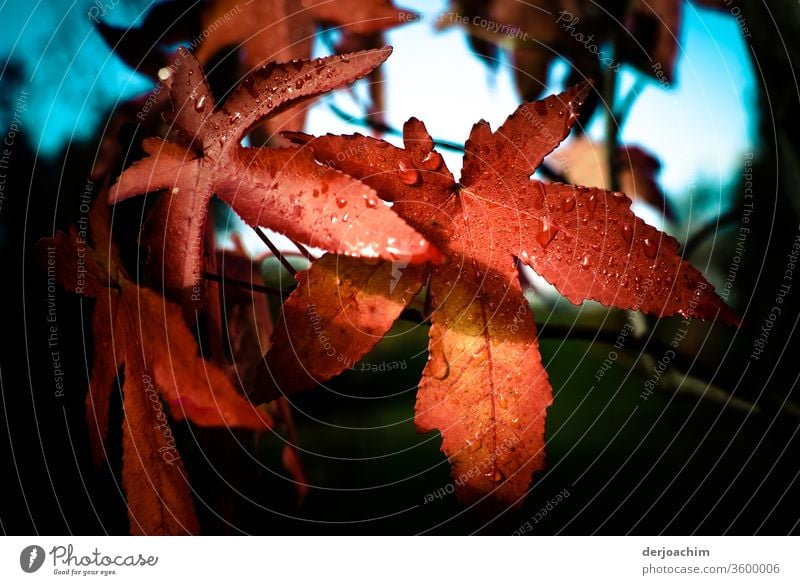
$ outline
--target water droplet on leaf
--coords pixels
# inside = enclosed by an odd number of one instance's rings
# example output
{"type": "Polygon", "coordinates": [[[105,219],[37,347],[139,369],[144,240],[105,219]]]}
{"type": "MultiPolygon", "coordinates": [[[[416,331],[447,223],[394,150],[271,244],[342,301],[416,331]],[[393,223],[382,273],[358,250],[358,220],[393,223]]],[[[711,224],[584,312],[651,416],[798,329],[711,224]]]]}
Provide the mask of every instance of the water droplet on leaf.
{"type": "Polygon", "coordinates": [[[401,183],[410,186],[415,185],[419,180],[420,176],[419,171],[406,161],[400,161],[399,166],[399,179],[401,183]]]}
{"type": "Polygon", "coordinates": [[[548,246],[560,229],[551,223],[549,218],[546,217],[541,220],[541,227],[536,235],[536,239],[543,248],[548,246]]]}
{"type": "Polygon", "coordinates": [[[644,252],[647,257],[652,259],[656,257],[658,248],[657,249],[657,245],[648,238],[645,238],[644,243],[644,252]]]}
{"type": "Polygon", "coordinates": [[[626,243],[629,248],[631,245],[633,236],[631,226],[626,224],[622,226],[621,230],[622,236],[626,243]]]}
{"type": "Polygon", "coordinates": [[[434,351],[430,356],[428,365],[431,376],[440,380],[447,378],[450,372],[450,367],[444,354],[442,351],[434,351]]]}
{"type": "Polygon", "coordinates": [[[422,163],[423,167],[428,170],[433,171],[439,170],[443,165],[443,160],[442,155],[435,151],[431,151],[423,160],[422,163]]]}

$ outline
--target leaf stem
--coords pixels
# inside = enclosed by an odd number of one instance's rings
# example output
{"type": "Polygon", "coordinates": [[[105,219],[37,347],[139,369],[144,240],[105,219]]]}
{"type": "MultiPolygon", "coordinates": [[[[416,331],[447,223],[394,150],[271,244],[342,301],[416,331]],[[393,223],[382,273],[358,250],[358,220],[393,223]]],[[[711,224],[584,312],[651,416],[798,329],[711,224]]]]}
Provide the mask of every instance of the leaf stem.
{"type": "Polygon", "coordinates": [[[208,272],[204,272],[202,275],[203,279],[219,283],[225,285],[233,286],[254,292],[258,292],[274,296],[281,297],[288,291],[283,291],[250,282],[244,281],[226,276],[208,272]]]}
{"type": "Polygon", "coordinates": [[[275,257],[277,257],[286,270],[293,276],[297,274],[296,270],[288,261],[280,251],[271,241],[261,227],[255,227],[254,230],[256,234],[269,249],[275,257]]]}
{"type": "Polygon", "coordinates": [[[292,239],[290,239],[293,245],[297,248],[301,255],[311,262],[313,262],[316,258],[311,254],[307,248],[300,243],[292,239]]]}

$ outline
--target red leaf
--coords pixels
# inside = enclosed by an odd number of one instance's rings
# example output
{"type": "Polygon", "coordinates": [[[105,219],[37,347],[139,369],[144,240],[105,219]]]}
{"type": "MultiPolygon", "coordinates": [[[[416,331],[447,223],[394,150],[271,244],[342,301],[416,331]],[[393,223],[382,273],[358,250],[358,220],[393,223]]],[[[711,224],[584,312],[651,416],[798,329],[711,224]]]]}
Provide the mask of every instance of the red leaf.
{"type": "Polygon", "coordinates": [[[204,228],[209,200],[215,193],[253,226],[262,225],[280,231],[300,242],[341,254],[393,260],[401,257],[415,263],[439,257],[436,251],[389,208],[384,206],[369,187],[335,170],[318,166],[310,153],[292,149],[248,149],[238,146],[250,126],[286,105],[351,82],[372,70],[390,54],[389,48],[310,61],[266,66],[245,79],[222,106],[215,111],[211,94],[196,60],[183,49],[176,58],[171,88],[174,123],[179,142],[151,140],[144,144],[149,156],[123,173],[111,191],[112,204],[139,193],[167,190],[149,219],[146,241],[156,259],[160,259],[166,286],[175,291],[192,291],[200,277],[204,228]]]}
{"type": "Polygon", "coordinates": [[[227,321],[230,349],[239,379],[248,379],[252,371],[260,365],[263,355],[269,347],[269,338],[273,328],[267,300],[264,294],[253,289],[264,284],[260,274],[260,261],[252,259],[246,255],[239,239],[235,237],[236,251],[222,250],[217,252],[217,268],[224,282],[238,281],[239,286],[224,286],[222,290],[227,321]],[[251,286],[249,290],[240,286],[251,286]]]}
{"type": "Polygon", "coordinates": [[[272,350],[266,354],[266,367],[259,368],[251,396],[255,400],[266,400],[312,387],[337,375],[348,368],[375,346],[422,287],[427,271],[425,267],[386,262],[368,263],[358,259],[331,255],[326,255],[314,262],[309,270],[297,275],[298,285],[284,305],[271,340],[272,350]],[[319,359],[322,354],[330,359],[319,359]]]}
{"type": "Polygon", "coordinates": [[[38,249],[51,248],[54,252],[54,266],[58,282],[71,291],[96,299],[93,317],[94,362],[87,401],[87,412],[93,455],[98,462],[104,457],[112,387],[119,368],[124,368],[123,403],[125,409],[123,480],[128,500],[132,531],[148,534],[171,534],[198,531],[180,459],[162,403],[166,403],[170,415],[177,420],[187,418],[197,425],[235,427],[257,430],[267,429],[271,422],[235,389],[221,369],[199,356],[198,347],[183,319],[180,307],[132,281],[120,263],[116,247],[111,240],[105,191],[89,213],[89,245],[73,229],[71,235],[57,233],[54,238],[42,241],[38,249]]]}
{"type": "MultiPolygon", "coordinates": [[[[404,150],[373,138],[325,136],[317,139],[294,133],[288,137],[313,149],[317,159],[360,178],[394,203],[393,209],[446,254],[449,263],[432,268],[430,292],[433,312],[428,362],[419,388],[416,423],[421,431],[441,429],[444,451],[452,462],[459,497],[470,502],[486,496],[496,503],[515,504],[525,495],[533,473],[544,465],[544,416],[550,401],[550,388],[539,357],[534,324],[518,282],[514,258],[530,264],[576,303],[590,297],[616,307],[637,308],[663,316],[678,314],[736,322],[735,317],[695,268],[681,260],[674,240],[632,216],[626,195],[599,190],[543,183],[529,178],[533,170],[568,134],[589,86],[583,85],[538,102],[524,104],[494,133],[483,120],[474,126],[466,146],[461,184],[455,183],[421,122],[412,118],[404,127],[404,150]],[[359,149],[363,156],[340,159],[335,156],[346,147],[359,149]]],[[[317,373],[336,370],[311,335],[292,337],[293,350],[312,362],[317,373]]],[[[346,346],[345,360],[359,360],[366,345],[361,339],[346,346]]],[[[337,333],[342,340],[365,336],[357,326],[337,333]]],[[[340,302],[326,310],[332,313],[345,306],[340,302]]]]}

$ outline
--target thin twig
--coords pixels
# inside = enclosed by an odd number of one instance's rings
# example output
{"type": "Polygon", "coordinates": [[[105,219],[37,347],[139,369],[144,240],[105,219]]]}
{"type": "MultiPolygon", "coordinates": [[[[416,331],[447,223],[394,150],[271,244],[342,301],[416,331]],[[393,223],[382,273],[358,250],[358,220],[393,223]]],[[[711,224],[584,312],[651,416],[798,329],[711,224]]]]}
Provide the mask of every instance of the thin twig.
{"type": "Polygon", "coordinates": [[[639,96],[643,88],[643,83],[638,78],[634,84],[624,97],[621,104],[616,110],[614,115],[617,121],[617,127],[622,129],[632,109],[633,104],[639,96]]]}
{"type": "Polygon", "coordinates": [[[297,273],[296,269],[292,266],[280,251],[270,240],[260,227],[255,227],[254,230],[257,235],[262,241],[267,246],[274,256],[278,258],[281,263],[292,276],[295,276],[297,273]]]}
{"type": "Polygon", "coordinates": [[[306,259],[312,262],[315,260],[315,257],[309,252],[307,248],[300,243],[292,239],[290,239],[291,242],[306,259]]]}
{"type": "Polygon", "coordinates": [[[282,297],[291,290],[284,291],[233,278],[212,273],[205,272],[201,275],[204,279],[226,285],[233,286],[254,292],[258,292],[274,296],[282,297]]]}
{"type": "MultiPolygon", "coordinates": [[[[341,119],[349,123],[374,130],[385,134],[403,137],[402,131],[383,122],[372,120],[367,117],[360,117],[352,116],[329,101],[328,106],[335,115],[341,119]]],[[[434,145],[441,148],[461,153],[464,153],[464,147],[454,142],[438,139],[433,139],[434,145]]]]}
{"type": "MultiPolygon", "coordinates": [[[[604,74],[604,99],[606,107],[606,116],[605,125],[607,166],[609,175],[609,186],[612,191],[619,191],[620,187],[618,167],[619,167],[618,154],[619,124],[615,115],[614,104],[616,96],[618,76],[615,67],[606,67],[604,74]]],[[[617,58],[617,50],[616,36],[612,31],[609,42],[612,59],[617,58]]]]}

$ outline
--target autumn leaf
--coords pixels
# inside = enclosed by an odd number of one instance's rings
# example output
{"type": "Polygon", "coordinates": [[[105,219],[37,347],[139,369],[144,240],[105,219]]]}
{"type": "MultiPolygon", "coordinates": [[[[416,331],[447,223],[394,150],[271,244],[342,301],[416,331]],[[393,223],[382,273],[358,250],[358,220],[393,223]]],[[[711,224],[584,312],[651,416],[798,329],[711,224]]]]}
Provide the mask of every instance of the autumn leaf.
{"type": "Polygon", "coordinates": [[[254,400],[264,401],[314,386],[321,380],[330,379],[352,365],[379,341],[422,287],[426,267],[379,261],[370,265],[359,259],[327,254],[314,262],[308,270],[297,275],[298,285],[283,306],[281,316],[272,335],[271,350],[266,354],[267,366],[255,370],[256,378],[249,386],[253,389],[251,396],[254,400]],[[321,354],[331,359],[318,359],[321,354]]]}
{"type": "MultiPolygon", "coordinates": [[[[101,23],[99,29],[107,44],[133,69],[155,78],[156,72],[167,64],[166,49],[181,42],[196,47],[195,57],[203,66],[225,50],[238,51],[241,76],[247,76],[266,63],[311,59],[315,33],[322,27],[331,27],[344,36],[342,46],[360,50],[380,47],[381,32],[413,20],[414,13],[395,7],[390,0],[316,0],[312,1],[288,0],[212,0],[187,6],[178,2],[165,2],[150,8],[141,27],[116,27],[101,23]]],[[[280,130],[303,130],[306,117],[306,107],[285,109],[263,121],[260,138],[274,144],[280,130]]],[[[380,94],[382,86],[370,85],[373,94],[380,94]]],[[[370,74],[378,76],[380,72],[374,71],[370,74]]]]}
{"type": "Polygon", "coordinates": [[[569,133],[589,87],[585,84],[541,101],[523,104],[494,132],[484,120],[475,125],[466,144],[461,181],[456,183],[421,121],[411,118],[404,127],[404,149],[364,135],[313,137],[295,133],[288,137],[312,150],[318,160],[360,178],[393,203],[393,209],[446,254],[447,264],[417,268],[399,297],[388,295],[392,281],[388,262],[375,266],[349,258],[339,274],[335,258],[326,258],[300,277],[274,335],[287,335],[290,348],[268,358],[258,381],[279,392],[288,375],[281,370],[284,355],[292,350],[301,364],[305,385],[324,380],[360,358],[386,332],[393,317],[428,277],[431,312],[429,358],[419,385],[415,421],[419,431],[441,430],[442,448],[452,463],[459,498],[471,502],[486,498],[501,505],[516,505],[526,494],[533,473],[544,466],[546,410],[551,401],[551,389],[539,355],[535,324],[520,286],[516,262],[528,264],[575,304],[591,298],[609,306],[639,310],[661,316],[679,315],[734,323],[738,321],[697,270],[681,259],[676,240],[639,220],[631,211],[627,196],[599,189],[544,183],[530,178],[532,173],[569,133]],[[378,317],[365,323],[356,309],[365,295],[378,317]],[[356,148],[365,155],[342,160],[339,153],[356,148]],[[317,318],[309,308],[324,302],[317,318]],[[376,295],[383,290],[383,307],[376,295]]]}
{"type": "Polygon", "coordinates": [[[269,345],[269,338],[273,330],[267,299],[259,287],[265,287],[260,274],[260,258],[250,258],[246,253],[240,238],[236,235],[232,238],[235,246],[234,250],[222,249],[217,251],[217,266],[221,282],[225,284],[221,290],[224,313],[226,318],[228,347],[236,370],[236,375],[241,379],[247,378],[250,372],[261,360],[269,345]]]}
{"type": "Polygon", "coordinates": [[[118,251],[110,233],[109,209],[102,198],[91,207],[89,222],[89,243],[74,227],[69,234],[61,232],[39,244],[39,252],[51,256],[58,282],[67,289],[95,300],[92,322],[94,353],[87,403],[87,415],[93,455],[97,464],[105,458],[111,395],[118,376],[122,371],[123,427],[123,486],[127,495],[132,533],[171,534],[198,533],[198,526],[184,468],[162,403],[167,405],[170,416],[176,420],[187,419],[200,426],[216,426],[263,430],[269,427],[270,421],[233,387],[224,371],[200,356],[197,344],[183,319],[181,308],[152,291],[136,284],[121,265],[118,251]]]}
{"type": "Polygon", "coordinates": [[[217,109],[198,62],[187,50],[179,50],[171,77],[172,122],[176,140],[146,139],[143,146],[148,155],[125,171],[111,190],[110,203],[116,203],[138,194],[165,190],[148,221],[144,243],[149,247],[168,289],[194,295],[202,271],[203,237],[209,201],[215,193],[251,226],[267,226],[302,243],[340,254],[372,258],[405,259],[413,263],[438,258],[438,252],[409,227],[364,184],[331,168],[319,166],[310,152],[293,148],[256,149],[240,147],[240,142],[254,124],[290,105],[353,81],[375,68],[389,56],[391,49],[384,49],[286,64],[269,64],[245,79],[217,109]]]}

